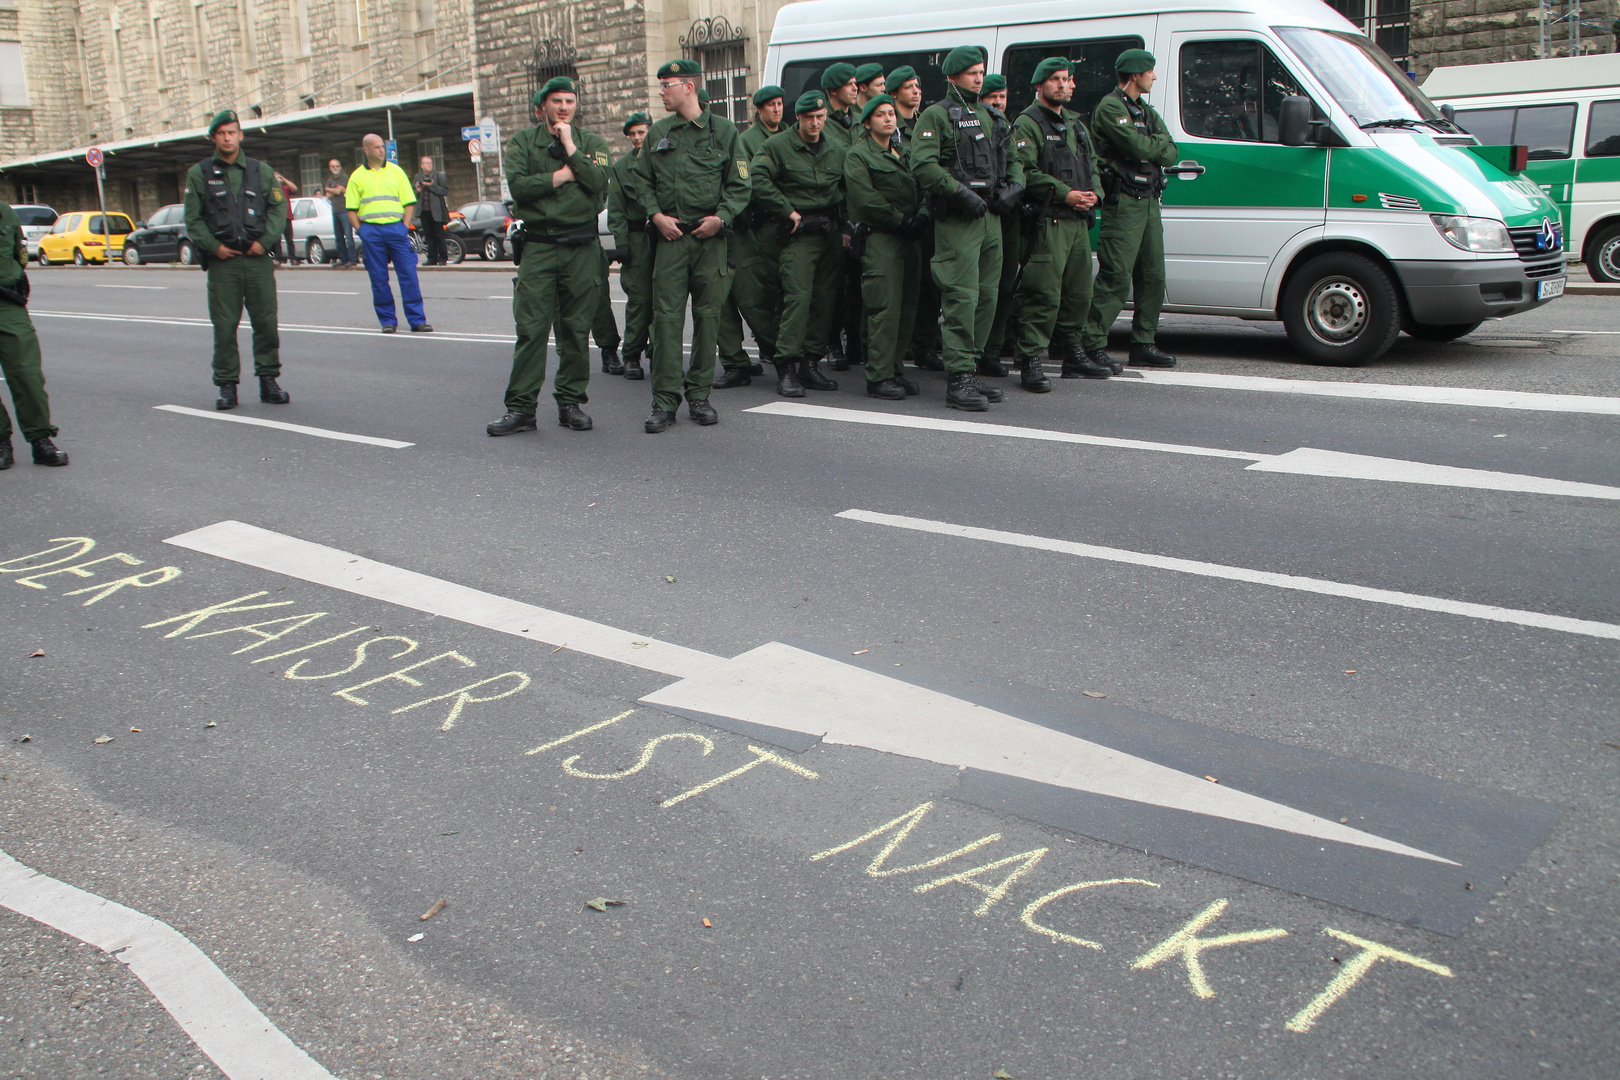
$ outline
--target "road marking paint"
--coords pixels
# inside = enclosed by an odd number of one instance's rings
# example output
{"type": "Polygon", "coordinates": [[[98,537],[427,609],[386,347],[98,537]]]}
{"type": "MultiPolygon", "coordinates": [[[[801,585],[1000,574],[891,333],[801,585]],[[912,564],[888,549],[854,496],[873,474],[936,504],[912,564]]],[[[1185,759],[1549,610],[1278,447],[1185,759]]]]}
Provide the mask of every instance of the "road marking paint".
{"type": "Polygon", "coordinates": [[[1360,947],[1363,951],[1343,964],[1340,972],[1321,993],[1284,1024],[1287,1030],[1301,1033],[1309,1031],[1324,1012],[1356,984],[1381,959],[1405,963],[1449,979],[1454,975],[1449,967],[1346,933],[1329,928],[1324,933],[1344,942],[1360,947]]]}
{"type": "Polygon", "coordinates": [[[235,521],[225,521],[165,540],[170,544],[400,606],[553,645],[568,642],[569,650],[675,676],[681,680],[640,700],[807,734],[825,741],[999,774],[1452,865],[1451,860],[1128,754],[956,698],[776,642],[727,659],[483,592],[235,521]]]}
{"type": "Polygon", "coordinates": [[[1141,370],[1142,382],[1149,384],[1363,399],[1555,412],[1620,415],[1620,398],[1611,397],[1465,388],[1303,380],[1191,372],[1149,370],[1141,370]]]}
{"type": "Polygon", "coordinates": [[[93,287],[108,289],[125,289],[159,291],[165,291],[167,287],[160,286],[126,285],[97,283],[93,283],[93,287]]]}
{"type": "Polygon", "coordinates": [[[774,402],[744,410],[749,413],[809,418],[858,424],[985,435],[1003,437],[1155,451],[1258,462],[1269,459],[1272,455],[1097,436],[1054,430],[878,412],[861,409],[841,408],[785,402],[774,402]]]}
{"type": "Polygon", "coordinates": [[[231,1080],[257,1080],[271,1076],[281,1080],[334,1080],[331,1074],[286,1037],[197,946],[164,922],[41,874],[0,851],[0,905],[100,949],[129,967],[202,1051],[231,1080]]]}
{"type": "Polygon", "coordinates": [[[534,755],[567,743],[583,736],[621,721],[636,711],[632,709],[623,712],[607,720],[598,722],[524,752],[528,755],[534,755]]]}
{"type": "Polygon", "coordinates": [[[760,765],[768,763],[807,779],[819,779],[819,774],[763,748],[748,745],[748,750],[755,755],[755,760],[659,803],[661,807],[667,808],[703,793],[721,784],[743,775],[760,765]]]}
{"type": "Polygon", "coordinates": [[[975,916],[982,917],[1006,895],[1013,885],[1033,871],[1051,849],[1044,847],[1004,857],[980,866],[948,875],[914,887],[913,892],[921,894],[949,884],[965,885],[982,893],[986,898],[974,911],[975,916]],[[1006,867],[1014,867],[994,885],[988,885],[978,880],[980,876],[1006,867]]]}
{"type": "Polygon", "coordinates": [[[153,407],[158,410],[202,418],[271,428],[335,440],[399,449],[412,447],[414,443],[353,434],[333,430],[245,416],[231,415],[216,411],[209,411],[169,404],[153,407]]]}
{"type": "Polygon", "coordinates": [[[359,294],[354,291],[308,290],[277,289],[278,295],[311,295],[352,296],[359,294]]]}
{"type": "MultiPolygon", "coordinates": [[[[211,329],[211,323],[206,319],[186,317],[166,317],[35,310],[29,313],[35,317],[61,318],[111,322],[205,328],[211,329]]],[[[434,340],[439,342],[490,343],[510,346],[516,339],[511,335],[494,335],[463,332],[455,333],[436,332],[431,334],[398,333],[392,336],[396,340],[434,340]]],[[[374,337],[380,335],[377,328],[340,327],[281,323],[277,328],[282,332],[300,332],[329,335],[374,337]]]]}
{"type": "Polygon", "coordinates": [[[1620,487],[1615,487],[1486,470],[1447,466],[1308,448],[1300,448],[1247,466],[1247,471],[1297,474],[1311,476],[1397,482],[1562,496],[1620,500],[1620,487]]]}
{"type": "Polygon", "coordinates": [[[853,509],[838,513],[837,517],[900,528],[1067,554],[1081,557],[1320,594],[1620,641],[1620,625],[1355,585],[1327,580],[1178,558],[904,516],[853,509]]]}
{"type": "Polygon", "coordinates": [[[1275,939],[1288,936],[1288,931],[1279,927],[1232,933],[1206,938],[1197,936],[1200,930],[1221,916],[1230,902],[1225,899],[1218,899],[1164,941],[1134,961],[1131,967],[1135,970],[1148,970],[1175,956],[1183,958],[1191,988],[1197,997],[1207,999],[1216,996],[1202,968],[1200,954],[1206,950],[1275,939]]]}

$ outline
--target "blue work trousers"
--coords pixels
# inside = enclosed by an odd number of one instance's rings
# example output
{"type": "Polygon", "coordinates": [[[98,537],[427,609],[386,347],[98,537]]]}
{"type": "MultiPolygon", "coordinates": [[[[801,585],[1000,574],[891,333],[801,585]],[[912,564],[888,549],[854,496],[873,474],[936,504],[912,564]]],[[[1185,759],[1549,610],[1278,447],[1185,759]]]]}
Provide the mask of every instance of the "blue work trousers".
{"type": "Polygon", "coordinates": [[[374,307],[381,326],[397,325],[396,307],[388,278],[388,262],[393,261],[407,320],[410,326],[415,327],[427,322],[417,276],[418,256],[410,244],[408,231],[403,222],[380,224],[363,222],[358,229],[372,288],[374,307]]]}
{"type": "Polygon", "coordinates": [[[334,249],[333,262],[354,265],[359,261],[358,245],[346,212],[336,212],[334,216],[334,249]]]}

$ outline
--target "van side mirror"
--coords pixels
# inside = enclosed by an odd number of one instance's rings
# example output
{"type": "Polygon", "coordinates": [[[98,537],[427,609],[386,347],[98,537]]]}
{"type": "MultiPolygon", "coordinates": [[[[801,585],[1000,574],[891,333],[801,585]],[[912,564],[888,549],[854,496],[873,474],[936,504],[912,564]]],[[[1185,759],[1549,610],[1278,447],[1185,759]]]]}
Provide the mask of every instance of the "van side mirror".
{"type": "Polygon", "coordinates": [[[1311,119],[1313,106],[1309,98],[1295,95],[1284,98],[1280,104],[1278,116],[1278,137],[1280,144],[1288,146],[1304,146],[1312,143],[1311,119]]]}
{"type": "Polygon", "coordinates": [[[1456,124],[1456,110],[1454,106],[1450,104],[1441,104],[1440,111],[1445,120],[1455,126],[1456,124]]]}

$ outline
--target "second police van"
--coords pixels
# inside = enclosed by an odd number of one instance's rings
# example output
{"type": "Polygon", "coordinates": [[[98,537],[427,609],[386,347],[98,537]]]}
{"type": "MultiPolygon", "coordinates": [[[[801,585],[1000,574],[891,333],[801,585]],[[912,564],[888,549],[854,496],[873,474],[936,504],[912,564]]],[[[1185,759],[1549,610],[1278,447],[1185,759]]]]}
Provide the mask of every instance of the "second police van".
{"type": "Polygon", "coordinates": [[[1029,76],[1042,58],[1060,54],[1076,62],[1075,108],[1085,117],[1114,85],[1113,60],[1127,48],[1145,48],[1156,55],[1158,80],[1149,98],[1164,119],[1189,171],[1169,181],[1163,200],[1168,289],[1165,311],[1282,321],[1295,349],[1313,362],[1356,366],[1383,355],[1402,331],[1425,340],[1448,341],[1470,332],[1483,321],[1529,310],[1563,294],[1565,263],[1559,210],[1523,172],[1525,152],[1506,146],[1485,146],[1449,121],[1381,50],[1326,5],[1248,0],[1190,0],[1167,7],[1103,0],[1036,0],[992,6],[973,0],[925,0],[896,7],[845,0],[804,0],[779,11],[763,74],[793,101],[834,62],[909,64],[921,74],[925,104],[942,98],[946,84],[938,65],[955,45],[980,45],[1009,83],[1009,117],[1032,102],[1029,76]]]}

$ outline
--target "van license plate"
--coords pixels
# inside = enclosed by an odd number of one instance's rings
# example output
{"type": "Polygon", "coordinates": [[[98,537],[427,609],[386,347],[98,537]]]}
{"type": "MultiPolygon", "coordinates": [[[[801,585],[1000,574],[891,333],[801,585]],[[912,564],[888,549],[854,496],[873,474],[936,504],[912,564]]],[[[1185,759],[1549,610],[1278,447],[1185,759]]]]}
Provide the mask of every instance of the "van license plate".
{"type": "Polygon", "coordinates": [[[1543,300],[1562,296],[1565,290],[1566,278],[1561,277],[1556,279],[1549,279],[1538,282],[1538,298],[1543,300]]]}

